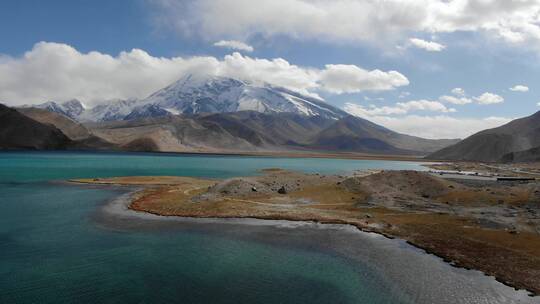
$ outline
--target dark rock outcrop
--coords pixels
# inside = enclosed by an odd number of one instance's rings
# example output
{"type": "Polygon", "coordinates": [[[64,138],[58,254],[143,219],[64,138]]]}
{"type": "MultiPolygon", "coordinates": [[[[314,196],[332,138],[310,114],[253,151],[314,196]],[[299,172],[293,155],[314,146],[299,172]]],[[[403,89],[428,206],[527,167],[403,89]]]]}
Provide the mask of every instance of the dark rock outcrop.
{"type": "Polygon", "coordinates": [[[31,149],[35,150],[58,149],[65,149],[73,142],[55,126],[41,123],[26,116],[16,110],[0,104],[0,149],[31,149]]]}

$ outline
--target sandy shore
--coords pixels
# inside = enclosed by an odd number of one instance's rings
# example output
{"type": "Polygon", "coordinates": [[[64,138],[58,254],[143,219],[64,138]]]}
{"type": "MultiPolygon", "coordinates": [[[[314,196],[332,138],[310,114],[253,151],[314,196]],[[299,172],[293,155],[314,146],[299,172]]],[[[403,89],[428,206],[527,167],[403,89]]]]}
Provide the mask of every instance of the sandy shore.
{"type": "Polygon", "coordinates": [[[75,182],[98,184],[125,185],[136,185],[142,189],[123,198],[123,205],[115,204],[116,212],[126,212],[128,207],[134,215],[145,217],[156,217],[173,220],[177,216],[191,218],[205,218],[211,222],[217,219],[244,218],[272,220],[303,221],[332,224],[345,224],[391,237],[397,237],[440,257],[456,266],[479,270],[510,286],[531,291],[536,294],[540,294],[540,244],[538,203],[538,190],[536,184],[501,185],[497,184],[479,185],[443,180],[427,174],[410,171],[369,174],[352,177],[346,176],[307,174],[277,170],[272,170],[261,176],[230,179],[221,181],[179,177],[138,177],[80,180],[75,182]]]}

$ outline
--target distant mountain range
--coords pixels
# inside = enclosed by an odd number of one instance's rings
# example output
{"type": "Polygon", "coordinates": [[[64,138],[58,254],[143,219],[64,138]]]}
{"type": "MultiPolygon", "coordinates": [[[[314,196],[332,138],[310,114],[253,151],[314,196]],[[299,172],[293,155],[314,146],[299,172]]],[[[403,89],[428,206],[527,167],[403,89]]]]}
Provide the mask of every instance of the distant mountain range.
{"type": "Polygon", "coordinates": [[[95,107],[86,109],[80,101],[74,99],[63,103],[51,101],[38,105],[30,106],[44,109],[64,115],[80,122],[98,122],[124,120],[130,120],[180,114],[219,113],[224,113],[242,111],[254,111],[264,113],[294,113],[307,116],[317,116],[334,119],[338,119],[347,115],[344,111],[330,105],[318,98],[308,96],[279,87],[268,85],[257,85],[230,78],[213,76],[199,77],[189,75],[141,100],[111,100],[95,107]]]}
{"type": "MultiPolygon", "coordinates": [[[[40,128],[56,130],[57,133],[65,134],[68,140],[63,146],[53,144],[53,148],[125,150],[134,151],[203,152],[286,151],[315,151],[354,152],[380,154],[424,154],[454,142],[450,140],[429,140],[397,133],[363,119],[351,116],[346,116],[337,120],[315,116],[308,116],[291,113],[263,113],[251,111],[172,115],[139,119],[88,123],[82,124],[64,115],[43,109],[31,108],[22,108],[18,111],[10,109],[15,114],[27,118],[18,122],[19,126],[27,124],[40,128]]],[[[11,139],[20,137],[16,128],[11,134],[11,139]]],[[[42,149],[40,145],[26,147],[33,149],[42,149]]],[[[17,145],[10,148],[25,148],[25,145],[17,145]]],[[[17,118],[10,121],[14,125],[17,118]]]]}
{"type": "Polygon", "coordinates": [[[495,128],[482,131],[475,134],[465,139],[454,145],[449,146],[427,156],[432,159],[453,160],[461,160],[476,161],[495,162],[540,161],[540,111],[530,116],[514,120],[502,126],[495,128]]]}
{"type": "Polygon", "coordinates": [[[388,154],[424,154],[455,142],[451,140],[429,140],[397,133],[360,118],[349,116],[336,120],[319,116],[308,116],[291,113],[262,113],[251,111],[242,111],[238,112],[169,116],[128,121],[88,124],[94,135],[124,147],[128,146],[133,147],[144,138],[144,147],[150,146],[159,151],[327,151],[339,151],[388,154]]]}
{"type": "Polygon", "coordinates": [[[230,78],[218,77],[197,77],[189,75],[143,99],[112,100],[88,109],[76,99],[61,103],[51,101],[39,105],[22,107],[16,110],[1,106],[0,149],[97,149],[143,151],[198,152],[289,151],[354,152],[375,154],[426,155],[428,159],[481,161],[492,162],[540,161],[540,112],[528,117],[515,120],[503,126],[479,132],[461,141],[454,139],[430,140],[398,133],[361,118],[352,116],[320,99],[270,85],[257,85],[230,78]]]}
{"type": "Polygon", "coordinates": [[[200,152],[285,151],[308,151],[353,152],[379,154],[424,155],[457,142],[457,140],[430,140],[398,133],[361,118],[352,116],[318,98],[303,95],[289,90],[268,85],[256,85],[229,78],[187,76],[144,99],[138,100],[115,100],[90,108],[85,108],[81,102],[74,100],[62,103],[50,102],[35,106],[19,108],[19,112],[36,123],[57,129],[71,140],[66,148],[95,149],[111,149],[141,151],[200,152]]]}

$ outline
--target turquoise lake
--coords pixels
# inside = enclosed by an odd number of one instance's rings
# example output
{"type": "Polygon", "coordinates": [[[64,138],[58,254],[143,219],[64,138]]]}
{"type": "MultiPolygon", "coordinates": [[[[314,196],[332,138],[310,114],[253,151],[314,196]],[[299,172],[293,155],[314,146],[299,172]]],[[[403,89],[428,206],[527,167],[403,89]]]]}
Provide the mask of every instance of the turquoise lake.
{"type": "Polygon", "coordinates": [[[538,303],[538,299],[504,286],[478,272],[453,268],[438,259],[400,241],[357,231],[349,227],[319,225],[306,223],[268,222],[252,220],[208,221],[173,219],[164,220],[107,212],[108,208],[130,190],[122,188],[74,185],[62,182],[69,178],[102,177],[137,175],[181,175],[218,178],[257,174],[259,169],[276,167],[310,172],[337,173],[360,169],[402,169],[425,170],[419,163],[390,161],[186,155],[139,153],[19,152],[0,152],[0,303],[538,303]]]}

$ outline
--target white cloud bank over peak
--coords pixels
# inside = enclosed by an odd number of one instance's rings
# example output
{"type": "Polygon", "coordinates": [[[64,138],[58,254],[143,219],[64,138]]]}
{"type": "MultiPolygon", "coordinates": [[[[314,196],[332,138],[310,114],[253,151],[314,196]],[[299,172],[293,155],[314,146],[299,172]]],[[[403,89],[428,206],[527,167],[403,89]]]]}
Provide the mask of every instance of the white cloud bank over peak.
{"type": "Polygon", "coordinates": [[[527,86],[523,85],[516,85],[513,87],[508,89],[511,91],[518,92],[528,92],[529,90],[529,88],[527,86]]]}
{"type": "MultiPolygon", "coordinates": [[[[344,110],[353,115],[364,118],[398,132],[426,138],[438,139],[445,138],[464,138],[469,136],[484,129],[497,127],[506,123],[512,120],[511,118],[497,117],[475,118],[458,118],[449,116],[446,114],[432,115],[432,116],[412,114],[406,115],[396,115],[390,111],[384,111],[378,108],[371,107],[367,108],[351,103],[345,105],[344,110]]],[[[405,113],[396,113],[399,114],[407,114],[405,113]]]]}
{"type": "Polygon", "coordinates": [[[368,41],[376,44],[383,42],[381,36],[388,40],[405,40],[406,36],[412,32],[425,33],[448,33],[460,31],[481,32],[504,40],[510,43],[540,47],[540,25],[537,18],[540,13],[540,2],[536,0],[390,0],[384,1],[362,0],[335,0],[331,1],[313,0],[181,0],[148,0],[155,9],[156,20],[159,24],[169,26],[183,33],[196,34],[215,39],[216,37],[245,38],[255,34],[272,35],[286,35],[298,38],[310,38],[337,41],[368,41]]]}
{"type": "Polygon", "coordinates": [[[417,48],[423,49],[430,52],[439,52],[445,49],[446,47],[445,45],[432,41],[428,41],[416,38],[410,38],[409,41],[411,45],[417,48]]]}
{"type": "Polygon", "coordinates": [[[155,57],[140,49],[136,49],[113,56],[97,52],[81,53],[69,45],[57,43],[39,42],[21,57],[0,56],[0,101],[12,105],[19,105],[29,103],[38,103],[48,100],[55,100],[59,101],[76,98],[90,104],[104,100],[118,98],[142,98],[188,74],[216,75],[236,78],[257,83],[267,83],[314,95],[317,91],[325,90],[333,93],[386,90],[409,84],[406,77],[395,71],[385,72],[378,70],[368,71],[353,65],[329,65],[323,69],[297,66],[281,58],[271,59],[254,58],[235,53],[228,55],[221,59],[209,56],[191,57],[155,57]],[[342,78],[335,71],[348,71],[354,79],[342,78]]]}
{"type": "Polygon", "coordinates": [[[243,42],[234,40],[221,40],[219,41],[214,43],[213,45],[219,47],[248,52],[253,52],[254,48],[251,46],[243,42]]]}

